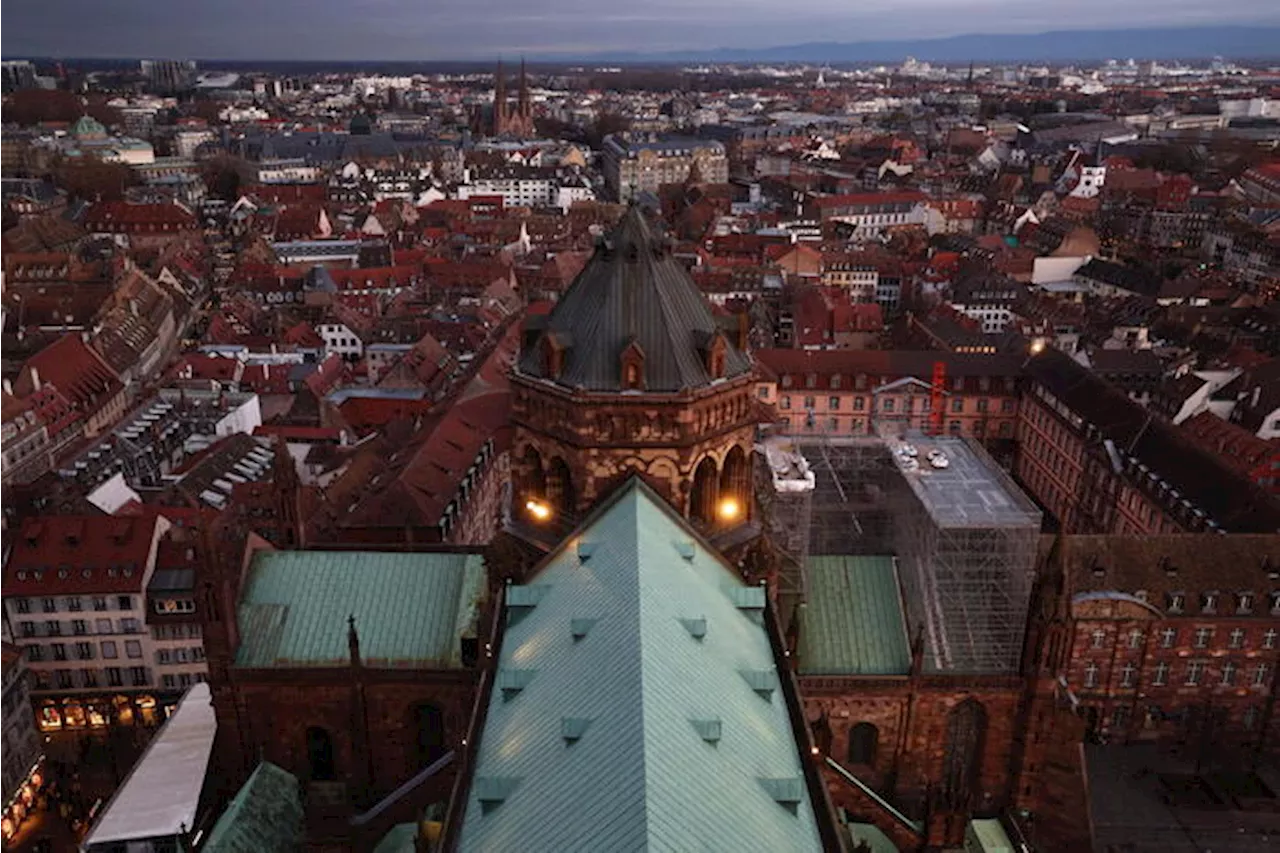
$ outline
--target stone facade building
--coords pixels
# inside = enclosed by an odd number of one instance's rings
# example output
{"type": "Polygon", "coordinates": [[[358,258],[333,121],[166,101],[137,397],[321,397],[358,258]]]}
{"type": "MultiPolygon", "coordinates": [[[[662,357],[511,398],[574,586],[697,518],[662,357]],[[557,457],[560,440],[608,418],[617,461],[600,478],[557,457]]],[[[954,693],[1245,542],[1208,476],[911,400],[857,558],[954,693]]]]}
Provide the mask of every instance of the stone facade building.
{"type": "Polygon", "coordinates": [[[1274,713],[1275,673],[1280,660],[1280,537],[1270,535],[1063,536],[1047,569],[1057,587],[1057,616],[1049,631],[1049,658],[1080,702],[1091,735],[1115,741],[1181,741],[1197,748],[1256,750],[1269,743],[1274,750],[1280,725],[1274,713]]]}
{"type": "Polygon", "coordinates": [[[215,525],[206,539],[205,639],[218,731],[215,772],[224,796],[231,796],[262,759],[295,774],[305,785],[309,849],[369,849],[398,816],[393,792],[417,776],[415,803],[443,799],[452,785],[452,772],[431,770],[464,740],[481,672],[482,646],[493,637],[486,570],[479,551],[438,547],[391,551],[276,551],[252,533],[245,539],[228,525],[215,525]],[[352,821],[390,797],[378,822],[352,821]]]}
{"type": "Polygon", "coordinates": [[[662,185],[704,182],[714,184],[728,184],[728,160],[723,144],[709,140],[671,138],[647,141],[633,141],[613,134],[605,139],[603,146],[603,171],[606,184],[615,199],[624,202],[632,201],[641,191],[657,194],[662,185]]]}
{"type": "Polygon", "coordinates": [[[1027,384],[1018,409],[1016,476],[1043,507],[1053,514],[1065,532],[1122,535],[1216,532],[1272,533],[1280,529],[1280,512],[1267,492],[1194,443],[1172,426],[1061,352],[1049,348],[1026,362],[1027,384]]]}
{"type": "Polygon", "coordinates": [[[862,351],[773,349],[757,351],[756,358],[763,368],[756,393],[761,402],[776,407],[780,425],[791,435],[867,436],[918,430],[928,432],[938,423],[932,411],[933,377],[941,365],[942,431],[949,435],[989,439],[1012,439],[1017,421],[1019,361],[1014,357],[988,356],[936,351],[862,351]]]}
{"type": "Polygon", "coordinates": [[[751,453],[759,415],[754,396],[754,366],[746,352],[746,325],[737,318],[717,318],[665,242],[655,235],[640,208],[632,206],[617,229],[602,240],[590,262],[548,317],[532,317],[526,325],[524,349],[511,376],[514,395],[512,418],[517,429],[512,450],[516,514],[553,512],[559,529],[567,531],[581,514],[635,471],[685,516],[706,532],[734,527],[751,518],[751,453]]]}

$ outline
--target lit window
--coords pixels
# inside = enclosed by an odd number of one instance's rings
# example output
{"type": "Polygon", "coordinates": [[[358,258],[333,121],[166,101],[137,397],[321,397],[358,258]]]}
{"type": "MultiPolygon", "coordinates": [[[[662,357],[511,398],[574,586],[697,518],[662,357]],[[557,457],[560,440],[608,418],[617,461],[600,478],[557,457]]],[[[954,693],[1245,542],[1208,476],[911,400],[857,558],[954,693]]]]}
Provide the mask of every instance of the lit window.
{"type": "Polygon", "coordinates": [[[1093,688],[1097,686],[1099,670],[1098,664],[1090,661],[1086,666],[1084,672],[1084,686],[1087,688],[1093,688]]]}
{"type": "Polygon", "coordinates": [[[1100,629],[1092,631],[1091,640],[1092,649],[1100,649],[1104,647],[1106,639],[1106,632],[1100,629]]]}
{"type": "Polygon", "coordinates": [[[1266,687],[1270,674],[1270,666],[1266,663],[1259,663],[1255,669],[1253,681],[1252,683],[1254,687],[1266,687]]]}
{"type": "Polygon", "coordinates": [[[1276,629],[1268,629],[1263,636],[1262,648],[1266,650],[1270,650],[1275,648],[1278,633],[1276,629]]]}
{"type": "Polygon", "coordinates": [[[1129,634],[1129,642],[1128,644],[1130,649],[1138,649],[1142,647],[1144,636],[1142,630],[1132,630],[1129,634]]]}
{"type": "Polygon", "coordinates": [[[1127,662],[1122,669],[1121,674],[1121,687],[1130,688],[1134,686],[1137,670],[1136,665],[1131,662],[1127,662]]]}
{"type": "Polygon", "coordinates": [[[1234,649],[1243,649],[1246,633],[1243,629],[1237,628],[1231,631],[1229,637],[1229,648],[1234,649]]]}
{"type": "Polygon", "coordinates": [[[1194,648],[1203,649],[1207,648],[1213,633],[1213,629],[1202,627],[1195,630],[1194,648]]]}

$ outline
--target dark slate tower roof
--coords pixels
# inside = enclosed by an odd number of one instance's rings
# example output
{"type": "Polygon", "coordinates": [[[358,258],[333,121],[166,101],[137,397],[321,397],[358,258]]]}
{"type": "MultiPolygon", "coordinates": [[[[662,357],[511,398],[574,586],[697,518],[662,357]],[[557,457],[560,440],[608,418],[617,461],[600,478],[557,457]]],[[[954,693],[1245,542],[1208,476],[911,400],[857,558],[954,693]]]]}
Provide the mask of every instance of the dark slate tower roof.
{"type": "Polygon", "coordinates": [[[641,209],[632,205],[617,226],[597,247],[593,257],[561,298],[519,363],[519,371],[525,375],[550,379],[563,386],[594,391],[622,391],[624,352],[638,353],[644,391],[669,393],[710,385],[714,378],[708,368],[708,347],[723,347],[723,379],[730,379],[750,372],[749,358],[736,347],[734,333],[725,333],[704,297],[681,264],[671,256],[667,242],[655,234],[641,209]],[[551,346],[563,354],[558,375],[551,375],[546,351],[551,346]]]}

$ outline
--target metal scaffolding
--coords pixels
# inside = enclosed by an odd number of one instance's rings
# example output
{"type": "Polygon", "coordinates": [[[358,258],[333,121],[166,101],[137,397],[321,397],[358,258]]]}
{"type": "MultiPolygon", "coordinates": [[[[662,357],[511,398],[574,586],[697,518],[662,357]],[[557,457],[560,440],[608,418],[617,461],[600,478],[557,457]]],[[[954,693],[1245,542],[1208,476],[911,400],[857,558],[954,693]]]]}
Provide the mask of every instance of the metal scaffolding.
{"type": "Polygon", "coordinates": [[[802,567],[809,555],[897,555],[911,633],[924,630],[926,670],[981,673],[1014,672],[1019,665],[1041,521],[1040,513],[978,443],[965,439],[912,432],[901,436],[895,428],[885,428],[880,437],[831,436],[818,432],[783,440],[812,476],[812,489],[775,495],[770,518],[777,545],[802,567]],[[935,467],[926,458],[935,449],[947,457],[946,467],[935,467]],[[909,458],[898,451],[909,443],[917,455],[909,458]]]}
{"type": "Polygon", "coordinates": [[[912,628],[923,627],[926,639],[925,667],[929,670],[974,673],[1016,673],[1021,657],[1042,515],[977,443],[967,439],[913,436],[910,440],[918,455],[917,467],[902,463],[904,498],[899,504],[896,523],[897,554],[912,628]],[[948,467],[939,471],[924,460],[932,450],[944,453],[948,467]]]}

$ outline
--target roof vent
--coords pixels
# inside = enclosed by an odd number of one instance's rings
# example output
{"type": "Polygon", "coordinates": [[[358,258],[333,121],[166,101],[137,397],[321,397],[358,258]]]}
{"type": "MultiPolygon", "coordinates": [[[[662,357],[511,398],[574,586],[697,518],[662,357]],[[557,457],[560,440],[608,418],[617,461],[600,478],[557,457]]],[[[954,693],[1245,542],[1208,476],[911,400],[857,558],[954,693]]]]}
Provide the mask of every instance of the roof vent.
{"type": "Polygon", "coordinates": [[[473,789],[481,806],[482,814],[487,815],[503,803],[514,791],[521,781],[520,777],[489,777],[477,776],[473,783],[473,789]]]}
{"type": "Polygon", "coordinates": [[[567,745],[571,745],[579,741],[589,726],[592,720],[589,718],[571,717],[563,717],[561,721],[561,734],[567,745]]]}
{"type": "Polygon", "coordinates": [[[695,555],[695,549],[693,540],[677,540],[674,544],[677,551],[685,561],[692,562],[695,555]]]}
{"type": "Polygon", "coordinates": [[[682,618],[680,621],[692,637],[698,640],[702,640],[706,635],[707,629],[707,621],[705,617],[697,618],[682,618]]]}
{"type": "Polygon", "coordinates": [[[1173,576],[1177,575],[1178,569],[1169,556],[1166,555],[1160,558],[1160,568],[1167,574],[1165,575],[1173,576]]]}
{"type": "Polygon", "coordinates": [[[804,789],[803,780],[799,777],[784,777],[780,778],[760,778],[759,782],[766,792],[773,800],[793,814],[798,814],[798,805],[802,802],[804,789]]]}
{"type": "Polygon", "coordinates": [[[720,741],[722,733],[722,722],[719,717],[713,718],[692,719],[691,723],[701,739],[707,743],[716,744],[720,741]]]}
{"type": "Polygon", "coordinates": [[[727,589],[730,598],[738,609],[760,611],[765,608],[765,588],[760,586],[734,586],[727,589]]]}
{"type": "Polygon", "coordinates": [[[577,543],[577,554],[580,562],[587,562],[595,550],[595,543],[581,540],[577,543]]]}
{"type": "Polygon", "coordinates": [[[771,701],[773,693],[777,686],[777,679],[776,672],[772,670],[740,670],[741,675],[748,684],[759,696],[767,701],[771,701]]]}
{"type": "Polygon", "coordinates": [[[598,620],[594,618],[576,618],[571,620],[571,632],[572,638],[576,642],[586,637],[591,629],[598,620]]]}
{"type": "Polygon", "coordinates": [[[497,675],[496,686],[502,691],[503,701],[509,701],[521,693],[531,682],[536,674],[536,670],[530,669],[505,669],[499,671],[497,675]]]}
{"type": "Polygon", "coordinates": [[[546,593],[548,588],[544,583],[535,585],[511,585],[506,588],[506,601],[508,613],[508,626],[513,626],[533,610],[546,593]]]}

